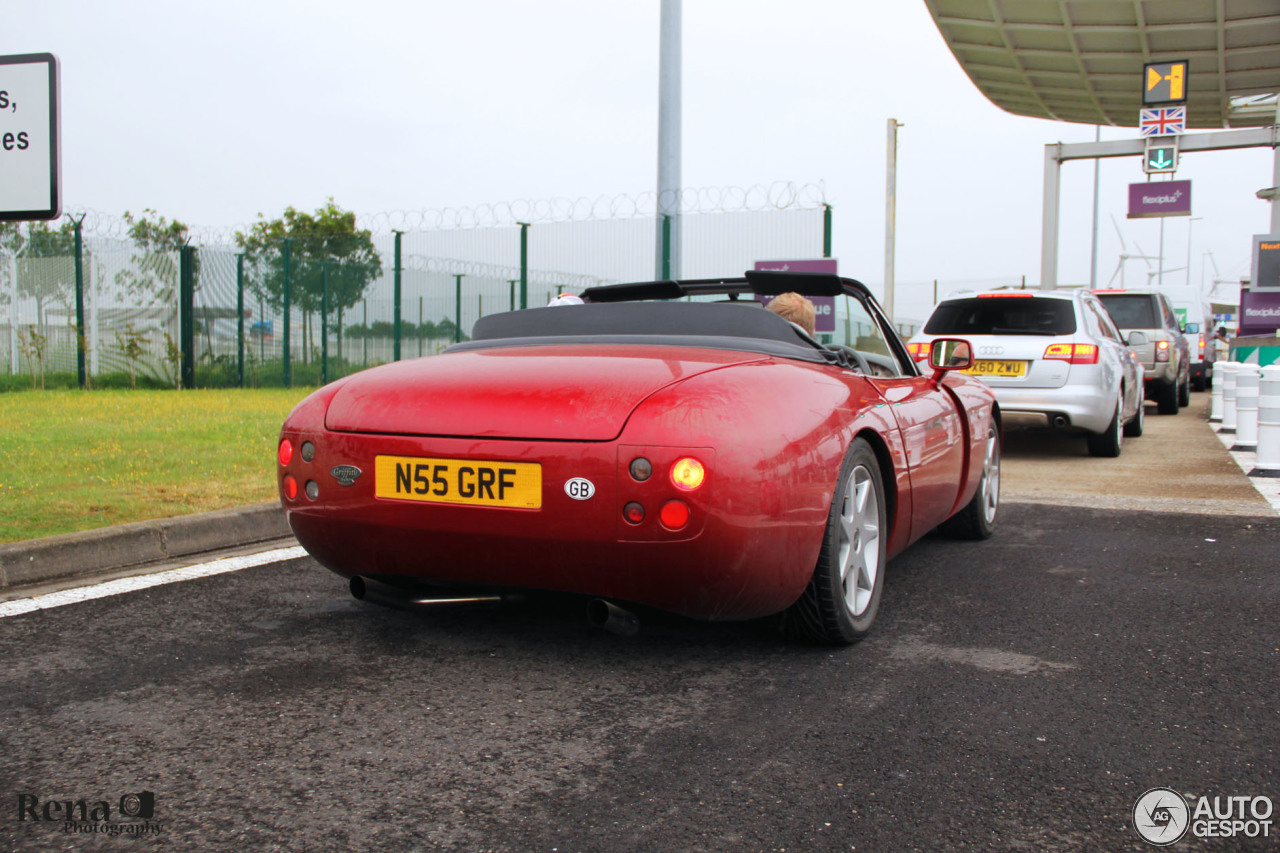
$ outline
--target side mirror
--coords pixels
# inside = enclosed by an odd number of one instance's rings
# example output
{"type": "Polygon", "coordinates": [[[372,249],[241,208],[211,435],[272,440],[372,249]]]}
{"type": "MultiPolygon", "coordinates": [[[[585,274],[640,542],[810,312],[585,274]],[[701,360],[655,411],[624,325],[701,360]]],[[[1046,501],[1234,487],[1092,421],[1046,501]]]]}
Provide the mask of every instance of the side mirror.
{"type": "Polygon", "coordinates": [[[1192,322],[1184,324],[1183,329],[1184,333],[1189,334],[1198,334],[1200,331],[1200,324],[1192,322]]]}
{"type": "Polygon", "coordinates": [[[970,343],[966,340],[941,338],[933,340],[929,353],[929,366],[935,370],[934,381],[939,380],[943,372],[950,370],[961,370],[970,368],[973,364],[973,351],[970,343]]]}
{"type": "Polygon", "coordinates": [[[1143,331],[1131,331],[1128,337],[1128,346],[1133,347],[1146,345],[1150,343],[1149,337],[1143,331]]]}

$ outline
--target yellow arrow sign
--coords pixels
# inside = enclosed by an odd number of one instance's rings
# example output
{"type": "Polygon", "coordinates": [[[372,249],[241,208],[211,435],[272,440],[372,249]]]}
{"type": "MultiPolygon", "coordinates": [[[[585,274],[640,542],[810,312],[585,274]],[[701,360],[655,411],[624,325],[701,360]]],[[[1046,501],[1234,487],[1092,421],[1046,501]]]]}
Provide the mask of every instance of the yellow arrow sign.
{"type": "Polygon", "coordinates": [[[1143,98],[1143,104],[1154,104],[1186,101],[1186,81],[1187,61],[1176,62],[1150,63],[1145,66],[1145,88],[1143,98]]]}

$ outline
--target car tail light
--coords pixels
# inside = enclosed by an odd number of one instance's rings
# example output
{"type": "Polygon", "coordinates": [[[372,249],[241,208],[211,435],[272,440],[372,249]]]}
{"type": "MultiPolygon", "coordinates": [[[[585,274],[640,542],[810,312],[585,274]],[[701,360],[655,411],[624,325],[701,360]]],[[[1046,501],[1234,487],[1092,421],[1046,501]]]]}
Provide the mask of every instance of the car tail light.
{"type": "Polygon", "coordinates": [[[672,483],[675,487],[684,491],[693,491],[701,487],[705,480],[706,472],[703,464],[693,457],[681,457],[672,467],[670,477],[672,483]]]}
{"type": "Polygon", "coordinates": [[[286,475],[283,479],[283,490],[286,497],[290,500],[296,499],[298,492],[298,481],[291,475],[286,475]]]}
{"type": "Polygon", "coordinates": [[[1050,344],[1044,352],[1043,359],[1048,360],[1063,360],[1071,364],[1097,364],[1099,359],[1099,349],[1097,345],[1089,344],[1063,344],[1050,344]]]}
{"type": "Polygon", "coordinates": [[[278,450],[278,458],[281,466],[288,466],[292,458],[294,450],[292,442],[289,439],[285,438],[281,440],[278,450]]]}
{"type": "Polygon", "coordinates": [[[1166,362],[1170,360],[1171,356],[1171,347],[1169,342],[1165,340],[1158,340],[1155,346],[1155,360],[1158,362],[1166,362]]]}
{"type": "Polygon", "coordinates": [[[1203,335],[1198,336],[1198,360],[1203,360],[1204,350],[1205,352],[1205,340],[1203,335]]]}
{"type": "Polygon", "coordinates": [[[907,343],[909,353],[915,360],[920,361],[928,358],[931,348],[931,342],[923,342],[907,343]]]}
{"type": "Polygon", "coordinates": [[[644,521],[645,515],[645,511],[643,507],[640,503],[632,501],[627,503],[623,508],[623,517],[629,524],[638,525],[644,521]]]}
{"type": "Polygon", "coordinates": [[[665,503],[660,512],[660,520],[663,526],[671,530],[679,530],[687,524],[691,516],[690,506],[681,500],[670,500],[665,503]]]}

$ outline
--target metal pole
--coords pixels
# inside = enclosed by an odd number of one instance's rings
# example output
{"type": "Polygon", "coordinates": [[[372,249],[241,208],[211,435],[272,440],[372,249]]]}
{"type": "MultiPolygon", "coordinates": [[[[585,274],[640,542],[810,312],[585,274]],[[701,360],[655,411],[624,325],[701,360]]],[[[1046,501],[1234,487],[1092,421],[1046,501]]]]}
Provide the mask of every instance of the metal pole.
{"type": "Polygon", "coordinates": [[[86,373],[85,348],[84,292],[83,283],[83,246],[82,227],[83,217],[78,220],[74,220],[74,259],[76,324],[77,368],[78,384],[80,388],[86,387],[87,377],[86,373]]]}
{"type": "MultiPolygon", "coordinates": [[[[1188,217],[1188,224],[1187,258],[1186,269],[1186,287],[1190,287],[1192,248],[1192,234],[1193,222],[1203,218],[1204,217],[1188,217]]],[[[1210,330],[1204,328],[1202,332],[1207,335],[1210,330]]],[[[1206,336],[1205,341],[1209,340],[1206,336]]]]}
{"type": "MultiPolygon", "coordinates": [[[[1094,158],[1094,165],[1091,256],[1090,277],[1090,289],[1095,289],[1097,285],[1098,235],[1099,211],[1099,188],[1100,158],[1094,158]]],[[[1095,127],[1095,142],[1100,142],[1100,125],[1095,127]]]]}
{"type": "Polygon", "coordinates": [[[179,314],[180,321],[181,371],[182,385],[187,388],[195,388],[195,351],[194,286],[195,246],[185,245],[179,251],[179,293],[180,297],[179,314]]]}
{"type": "Polygon", "coordinates": [[[519,222],[521,230],[520,235],[520,306],[522,310],[528,308],[528,233],[529,223],[519,222]]]}
{"type": "Polygon", "coordinates": [[[885,263],[883,305],[886,314],[891,322],[894,316],[894,308],[896,217],[897,129],[903,125],[891,117],[887,122],[886,196],[885,241],[885,263]]]}
{"type": "Polygon", "coordinates": [[[283,349],[282,356],[283,380],[286,388],[292,388],[292,382],[290,344],[290,309],[291,285],[290,281],[291,247],[291,240],[287,238],[283,241],[282,250],[282,265],[283,349]]]}
{"type": "Polygon", "coordinates": [[[399,361],[401,357],[402,285],[402,240],[403,232],[395,231],[394,236],[393,305],[393,361],[399,361]]]}
{"type": "Polygon", "coordinates": [[[659,278],[679,277],[681,264],[679,211],[681,180],[681,126],[682,0],[661,0],[660,13],[658,141],[657,212],[657,233],[656,272],[659,278]],[[675,222],[669,223],[663,217],[671,217],[675,222]],[[668,274],[663,274],[664,263],[668,268],[668,274]]]}
{"type": "Polygon", "coordinates": [[[1165,220],[1163,216],[1160,219],[1158,260],[1157,269],[1158,287],[1163,288],[1163,278],[1164,230],[1165,220]]]}
{"type": "Polygon", "coordinates": [[[823,257],[828,258],[832,257],[832,207],[828,204],[824,204],[823,249],[823,257]]]}
{"type": "Polygon", "coordinates": [[[322,261],[321,266],[322,293],[321,308],[321,327],[320,331],[322,340],[321,351],[322,360],[321,377],[321,385],[328,385],[328,343],[327,339],[328,329],[328,305],[329,297],[328,274],[328,262],[322,261]]]}
{"type": "Polygon", "coordinates": [[[465,274],[454,274],[455,282],[455,333],[454,338],[456,343],[461,342],[461,308],[462,288],[461,281],[465,274]]]}
{"type": "Polygon", "coordinates": [[[1053,290],[1057,283],[1058,223],[1059,206],[1060,156],[1061,142],[1045,145],[1045,161],[1043,185],[1041,290],[1053,290]]]}
{"type": "Polygon", "coordinates": [[[244,388],[245,384],[245,345],[244,312],[245,277],[244,270],[245,254],[240,252],[237,256],[237,365],[238,387],[244,388]]]}
{"type": "Polygon", "coordinates": [[[18,349],[18,324],[19,319],[18,306],[18,268],[17,253],[9,254],[10,278],[10,312],[9,335],[10,373],[17,375],[19,368],[18,349]]]}
{"type": "Polygon", "coordinates": [[[661,261],[658,279],[663,280],[668,280],[672,278],[671,216],[664,213],[661,217],[661,261]]]}
{"type": "Polygon", "coordinates": [[[513,279],[511,280],[507,280],[509,285],[509,310],[515,311],[515,286],[519,279],[513,279]]]}

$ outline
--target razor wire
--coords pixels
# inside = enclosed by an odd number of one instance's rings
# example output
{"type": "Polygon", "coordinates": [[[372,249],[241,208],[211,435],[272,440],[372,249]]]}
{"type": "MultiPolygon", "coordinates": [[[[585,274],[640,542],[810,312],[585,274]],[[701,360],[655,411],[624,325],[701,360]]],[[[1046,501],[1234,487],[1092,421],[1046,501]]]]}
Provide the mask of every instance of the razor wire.
{"type": "MultiPolygon", "coordinates": [[[[824,182],[777,182],[740,187],[690,187],[662,194],[651,191],[634,194],[623,193],[593,197],[530,199],[467,206],[426,209],[403,209],[357,214],[357,226],[378,236],[401,232],[513,227],[538,223],[657,218],[660,210],[676,209],[683,215],[690,215],[773,210],[819,209],[828,206],[824,182]]],[[[82,220],[84,234],[106,239],[129,240],[129,222],[123,217],[83,206],[68,205],[64,216],[82,220]]],[[[187,231],[193,246],[234,246],[238,234],[249,233],[254,223],[235,226],[189,225],[187,231]]]]}

